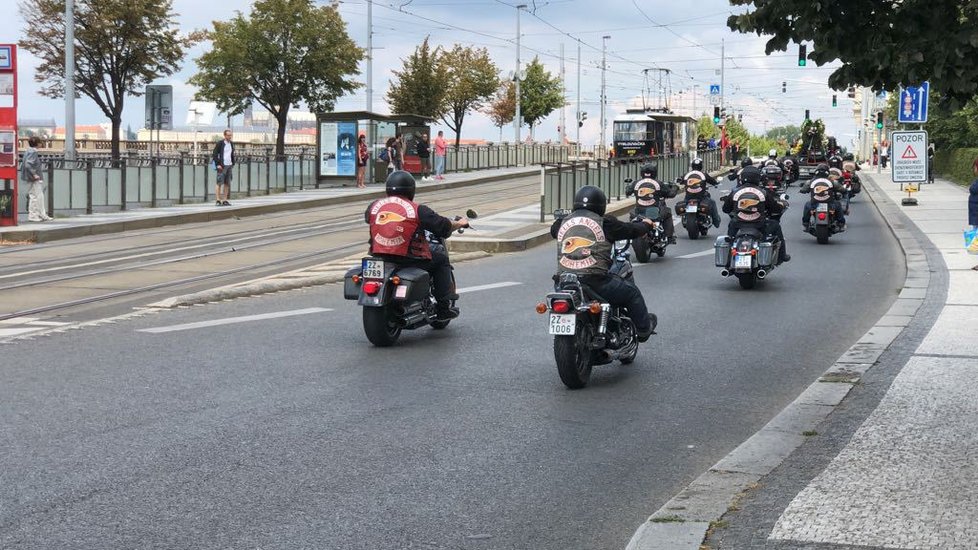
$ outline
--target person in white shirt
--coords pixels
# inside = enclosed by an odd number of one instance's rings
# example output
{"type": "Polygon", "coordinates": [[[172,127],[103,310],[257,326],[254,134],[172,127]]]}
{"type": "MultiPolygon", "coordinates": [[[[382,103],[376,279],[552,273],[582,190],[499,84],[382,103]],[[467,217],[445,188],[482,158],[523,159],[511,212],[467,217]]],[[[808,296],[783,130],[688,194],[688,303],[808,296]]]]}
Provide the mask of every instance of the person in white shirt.
{"type": "Polygon", "coordinates": [[[213,152],[212,159],[217,171],[215,193],[217,206],[230,206],[229,198],[230,194],[230,184],[232,180],[232,169],[236,159],[232,142],[232,131],[228,129],[224,131],[224,139],[217,143],[213,152]]]}

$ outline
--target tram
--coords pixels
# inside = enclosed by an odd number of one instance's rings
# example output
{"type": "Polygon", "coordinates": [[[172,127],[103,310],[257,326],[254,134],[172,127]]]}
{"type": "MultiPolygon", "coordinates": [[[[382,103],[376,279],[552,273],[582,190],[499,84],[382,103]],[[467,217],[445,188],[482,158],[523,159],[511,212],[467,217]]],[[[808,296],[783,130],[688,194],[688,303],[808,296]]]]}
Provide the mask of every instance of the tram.
{"type": "Polygon", "coordinates": [[[697,142],[696,120],[690,117],[659,111],[636,109],[630,109],[613,121],[613,145],[615,157],[622,158],[695,151],[697,142]]]}

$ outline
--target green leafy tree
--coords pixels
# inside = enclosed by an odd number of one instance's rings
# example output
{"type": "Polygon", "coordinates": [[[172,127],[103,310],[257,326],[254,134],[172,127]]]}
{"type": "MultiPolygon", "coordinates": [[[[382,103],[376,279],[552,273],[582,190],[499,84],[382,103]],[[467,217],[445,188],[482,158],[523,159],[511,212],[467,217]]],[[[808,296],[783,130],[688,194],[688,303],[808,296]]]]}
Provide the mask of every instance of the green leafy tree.
{"type": "Polygon", "coordinates": [[[393,71],[394,76],[390,82],[387,98],[391,111],[398,114],[413,114],[436,118],[443,114],[448,78],[445,64],[441,62],[442,49],[438,47],[432,50],[427,37],[408,58],[403,60],[403,68],[399,71],[393,71]]]}
{"type": "Polygon", "coordinates": [[[502,141],[502,128],[513,121],[515,117],[516,103],[515,83],[511,81],[503,81],[500,85],[493,100],[486,107],[484,112],[500,130],[500,141],[502,141]]]}
{"type": "Polygon", "coordinates": [[[338,98],[363,86],[351,78],[359,73],[358,66],[365,53],[350,37],[336,5],[317,6],[313,0],[255,0],[249,17],[239,13],[226,22],[215,21],[211,33],[212,49],[196,60],[199,70],[189,81],[199,88],[197,99],[215,102],[220,110],[232,114],[239,114],[254,101],[268,110],[278,123],[276,154],[283,155],[289,109],[303,102],[313,111],[330,112],[338,98]]]}
{"type": "Polygon", "coordinates": [[[499,69],[491,60],[485,48],[478,49],[457,44],[441,56],[441,62],[447,75],[448,83],[445,91],[444,110],[441,118],[456,135],[455,148],[459,146],[462,126],[466,115],[470,112],[481,109],[497,90],[499,79],[499,69]]]}
{"type": "MultiPolygon", "coordinates": [[[[118,159],[120,146],[120,130],[125,101],[128,96],[140,96],[145,85],[159,78],[171,75],[178,70],[186,49],[200,39],[199,33],[182,35],[178,32],[171,0],[76,0],[74,7],[75,89],[72,93],[91,98],[112,123],[111,154],[118,159]]],[[[41,60],[34,77],[42,86],[40,93],[46,97],[59,98],[65,96],[65,53],[64,49],[66,30],[64,0],[25,0],[18,5],[26,27],[19,45],[41,60]]]]}
{"type": "Polygon", "coordinates": [[[702,116],[697,121],[697,135],[706,139],[713,138],[719,139],[721,135],[719,127],[714,122],[712,117],[708,116],[702,116]]]}
{"type": "Polygon", "coordinates": [[[565,102],[563,95],[561,79],[547,72],[537,56],[526,68],[526,78],[521,82],[520,91],[520,100],[521,118],[531,129],[531,134],[535,124],[557,109],[563,106],[565,102]]]}
{"type": "Polygon", "coordinates": [[[870,86],[875,90],[896,89],[902,84],[916,84],[928,79],[933,90],[941,92],[955,107],[965,103],[978,93],[978,24],[978,3],[971,0],[908,0],[887,2],[827,0],[813,2],[809,0],[731,0],[732,5],[754,7],[744,14],[729,16],[728,26],[735,31],[771,36],[766,45],[766,53],[786,50],[790,42],[814,44],[807,57],[819,65],[838,60],[843,64],[829,76],[829,85],[840,91],[851,84],[870,86]]]}

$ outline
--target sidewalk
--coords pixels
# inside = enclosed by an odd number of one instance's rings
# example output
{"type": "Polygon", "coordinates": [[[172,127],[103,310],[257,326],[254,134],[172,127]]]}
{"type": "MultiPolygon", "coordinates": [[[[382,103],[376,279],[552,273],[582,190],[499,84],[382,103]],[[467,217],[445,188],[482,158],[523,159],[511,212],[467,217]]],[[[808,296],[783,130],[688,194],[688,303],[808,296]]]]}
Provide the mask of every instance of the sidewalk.
{"type": "MultiPolygon", "coordinates": [[[[20,226],[0,227],[0,243],[43,242],[97,234],[110,233],[180,224],[195,223],[238,217],[259,215],[290,210],[298,210],[352,202],[385,196],[383,184],[370,184],[365,190],[354,187],[331,187],[234,199],[231,207],[222,207],[210,202],[153,208],[143,208],[62,218],[43,223],[27,222],[26,217],[20,218],[20,226]]],[[[476,171],[446,175],[443,181],[418,182],[419,193],[448,189],[521,177],[538,176],[541,169],[537,166],[476,171]]]]}
{"type": "Polygon", "coordinates": [[[887,314],[822,376],[766,426],[697,479],[642,524],[629,544],[629,550],[834,548],[893,549],[978,548],[978,469],[973,458],[978,450],[978,400],[973,389],[978,370],[978,273],[971,270],[978,258],[964,253],[962,231],[967,221],[967,190],[942,180],[921,187],[918,206],[899,206],[905,194],[886,174],[879,175],[863,172],[865,187],[905,252],[908,275],[898,298],[887,314]]]}

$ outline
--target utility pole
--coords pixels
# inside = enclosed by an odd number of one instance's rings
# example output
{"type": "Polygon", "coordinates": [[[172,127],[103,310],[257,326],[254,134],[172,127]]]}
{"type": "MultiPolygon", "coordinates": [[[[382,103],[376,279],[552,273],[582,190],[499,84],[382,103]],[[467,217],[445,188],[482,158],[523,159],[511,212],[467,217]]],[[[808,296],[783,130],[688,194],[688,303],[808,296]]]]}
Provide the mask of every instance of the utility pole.
{"type": "Polygon", "coordinates": [[[698,118],[699,116],[697,110],[697,102],[696,104],[697,96],[697,88],[699,88],[699,84],[694,84],[692,88],[694,89],[692,93],[693,97],[693,111],[692,118],[698,118]]]}
{"type": "Polygon", "coordinates": [[[372,112],[373,99],[372,76],[372,8],[373,0],[367,0],[367,24],[368,28],[367,41],[367,67],[366,111],[372,112]]]}
{"type": "Polygon", "coordinates": [[[514,74],[515,85],[516,105],[514,124],[515,132],[515,142],[518,146],[521,142],[521,107],[520,92],[521,70],[521,40],[520,17],[521,11],[527,7],[524,3],[516,6],[517,10],[517,24],[516,47],[516,66],[514,74]]]}
{"type": "Polygon", "coordinates": [[[722,112],[724,105],[725,83],[725,39],[721,38],[721,76],[720,99],[720,107],[722,112]]]}
{"type": "Polygon", "coordinates": [[[602,65],[601,94],[600,102],[601,106],[600,121],[601,126],[600,133],[600,150],[603,151],[606,145],[605,135],[606,127],[606,67],[606,52],[607,40],[611,38],[608,34],[602,37],[603,41],[602,50],[602,65]]]}
{"type": "Polygon", "coordinates": [[[65,37],[65,136],[64,155],[66,160],[74,160],[76,155],[75,146],[75,88],[74,71],[75,67],[74,52],[74,0],[66,0],[65,15],[66,28],[65,37]]]}
{"type": "Polygon", "coordinates": [[[565,142],[566,130],[566,123],[565,108],[566,104],[565,65],[564,44],[563,41],[560,45],[560,74],[562,89],[562,102],[560,116],[560,131],[559,133],[560,145],[563,146],[565,142]]]}
{"type": "Polygon", "coordinates": [[[581,98],[581,43],[578,39],[577,60],[577,114],[576,121],[577,127],[576,129],[577,157],[580,161],[581,151],[581,127],[582,123],[581,98]]]}

